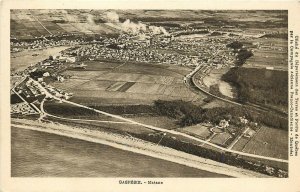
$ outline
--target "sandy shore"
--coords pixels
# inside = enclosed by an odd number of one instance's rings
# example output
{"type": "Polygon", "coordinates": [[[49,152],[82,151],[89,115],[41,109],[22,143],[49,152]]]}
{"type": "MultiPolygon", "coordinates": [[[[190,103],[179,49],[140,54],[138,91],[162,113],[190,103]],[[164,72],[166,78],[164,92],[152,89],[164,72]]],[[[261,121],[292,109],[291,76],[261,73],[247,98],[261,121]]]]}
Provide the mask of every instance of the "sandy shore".
{"type": "Polygon", "coordinates": [[[85,128],[73,127],[55,123],[40,123],[36,121],[20,119],[12,119],[12,126],[18,128],[40,131],[55,134],[69,137],[102,144],[120,149],[129,151],[165,160],[172,162],[207,171],[230,176],[235,177],[269,177],[262,174],[228,165],[214,161],[189,154],[166,147],[165,147],[141,140],[133,137],[120,135],[118,134],[105,132],[97,130],[92,130],[85,128]]]}

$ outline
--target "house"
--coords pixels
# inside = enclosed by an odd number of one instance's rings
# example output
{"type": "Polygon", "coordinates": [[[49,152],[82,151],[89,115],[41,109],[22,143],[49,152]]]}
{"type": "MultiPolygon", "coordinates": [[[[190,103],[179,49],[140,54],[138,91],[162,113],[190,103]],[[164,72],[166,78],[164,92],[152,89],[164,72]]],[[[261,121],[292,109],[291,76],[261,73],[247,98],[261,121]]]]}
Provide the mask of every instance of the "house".
{"type": "Polygon", "coordinates": [[[49,77],[50,75],[50,73],[49,72],[45,72],[44,74],[43,72],[43,77],[49,77]]]}
{"type": "Polygon", "coordinates": [[[246,124],[249,122],[245,117],[239,117],[241,123],[246,124]]]}
{"type": "Polygon", "coordinates": [[[42,77],[37,79],[39,83],[40,82],[43,82],[43,78],[42,77]]]}
{"type": "Polygon", "coordinates": [[[66,62],[72,63],[76,62],[76,58],[74,57],[67,57],[66,60],[66,62]]]}
{"type": "Polygon", "coordinates": [[[224,119],[220,121],[218,127],[222,129],[227,128],[229,125],[229,121],[227,121],[224,119]]]}
{"type": "MultiPolygon", "coordinates": [[[[61,54],[59,53],[52,55],[53,60],[56,60],[60,58],[61,56],[61,54]]],[[[51,56],[50,55],[50,57],[51,57],[51,56]]]]}
{"type": "Polygon", "coordinates": [[[62,76],[57,76],[57,80],[60,82],[63,82],[64,81],[64,77],[62,76]]]}
{"type": "Polygon", "coordinates": [[[249,138],[250,138],[257,132],[253,131],[255,130],[249,129],[248,130],[244,135],[244,137],[249,138]]]}

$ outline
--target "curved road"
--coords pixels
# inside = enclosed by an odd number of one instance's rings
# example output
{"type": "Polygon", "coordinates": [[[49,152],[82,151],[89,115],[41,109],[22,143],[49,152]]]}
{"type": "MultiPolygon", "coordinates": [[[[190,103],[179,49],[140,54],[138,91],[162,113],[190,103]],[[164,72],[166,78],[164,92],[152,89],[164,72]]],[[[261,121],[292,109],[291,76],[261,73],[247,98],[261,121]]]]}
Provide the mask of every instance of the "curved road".
{"type": "MultiPolygon", "coordinates": [[[[250,103],[242,104],[241,103],[226,99],[213,94],[205,90],[196,84],[195,75],[200,71],[199,67],[196,67],[193,71],[184,78],[184,82],[187,87],[193,90],[195,91],[193,92],[201,92],[206,94],[219,100],[232,104],[240,106],[244,106],[249,107],[255,110],[263,111],[268,112],[271,110],[272,110],[272,112],[276,113],[282,116],[285,116],[289,114],[283,112],[272,109],[265,107],[260,106],[255,104],[250,103]]],[[[288,117],[284,117],[282,118],[286,118],[288,117]]]]}

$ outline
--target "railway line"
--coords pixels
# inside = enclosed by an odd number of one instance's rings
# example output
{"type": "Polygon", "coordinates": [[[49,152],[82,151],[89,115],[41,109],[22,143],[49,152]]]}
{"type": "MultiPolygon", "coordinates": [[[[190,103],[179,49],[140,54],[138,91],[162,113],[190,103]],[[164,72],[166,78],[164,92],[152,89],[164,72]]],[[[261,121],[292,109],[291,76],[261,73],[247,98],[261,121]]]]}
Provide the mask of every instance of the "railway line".
{"type": "MultiPolygon", "coordinates": [[[[266,107],[251,103],[248,102],[243,104],[238,102],[234,101],[224,98],[218,96],[213,94],[199,86],[195,78],[196,74],[198,74],[201,70],[202,69],[200,65],[199,67],[196,67],[194,71],[191,72],[191,73],[184,77],[184,82],[188,88],[189,88],[194,92],[200,94],[198,93],[203,93],[216,99],[220,100],[224,102],[238,106],[243,106],[251,109],[252,110],[262,112],[270,112],[270,111],[277,114],[286,119],[288,118],[287,116],[288,114],[284,112],[277,110],[276,110],[272,108],[266,107]]],[[[205,71],[207,71],[207,68],[205,68],[205,71]]]]}

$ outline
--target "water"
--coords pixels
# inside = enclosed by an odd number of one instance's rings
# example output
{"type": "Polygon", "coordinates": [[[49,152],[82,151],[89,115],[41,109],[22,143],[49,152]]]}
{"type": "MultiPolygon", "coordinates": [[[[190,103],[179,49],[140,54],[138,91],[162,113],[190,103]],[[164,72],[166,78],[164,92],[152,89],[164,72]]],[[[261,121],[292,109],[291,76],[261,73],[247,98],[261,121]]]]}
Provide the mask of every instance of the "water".
{"type": "Polygon", "coordinates": [[[104,145],[52,134],[29,130],[16,128],[12,128],[12,176],[15,177],[228,177],[226,176],[192,168],[182,165],[123,150],[104,145]]]}

